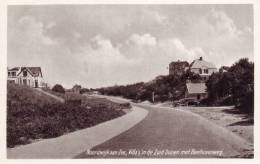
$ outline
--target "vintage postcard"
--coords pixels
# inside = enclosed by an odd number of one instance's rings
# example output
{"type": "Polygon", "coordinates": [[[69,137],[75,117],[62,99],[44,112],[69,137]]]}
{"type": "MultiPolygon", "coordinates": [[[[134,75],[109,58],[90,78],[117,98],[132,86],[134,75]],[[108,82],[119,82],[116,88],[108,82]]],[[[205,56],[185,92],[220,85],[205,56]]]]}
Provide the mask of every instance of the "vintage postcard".
{"type": "Polygon", "coordinates": [[[254,43],[255,3],[222,4],[152,3],[133,4],[115,3],[88,4],[82,3],[6,4],[6,64],[4,68],[5,73],[6,103],[6,144],[2,145],[6,151],[6,159],[184,159],[248,159],[255,160],[254,128],[255,62],[254,43]]]}

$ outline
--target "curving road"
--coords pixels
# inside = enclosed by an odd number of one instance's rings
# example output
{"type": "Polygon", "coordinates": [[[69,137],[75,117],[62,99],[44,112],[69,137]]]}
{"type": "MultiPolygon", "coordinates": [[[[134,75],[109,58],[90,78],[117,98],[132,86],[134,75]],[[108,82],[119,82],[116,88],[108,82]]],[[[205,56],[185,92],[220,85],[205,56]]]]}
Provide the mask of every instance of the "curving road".
{"type": "MultiPolygon", "coordinates": [[[[91,149],[76,156],[75,158],[213,158],[240,157],[242,153],[250,148],[249,144],[241,138],[221,127],[197,115],[191,113],[164,107],[157,107],[149,105],[139,104],[133,104],[132,105],[141,107],[149,111],[149,112],[145,119],[135,126],[127,131],[91,149]]],[[[112,98],[112,100],[119,102],[124,100],[112,98]]]]}

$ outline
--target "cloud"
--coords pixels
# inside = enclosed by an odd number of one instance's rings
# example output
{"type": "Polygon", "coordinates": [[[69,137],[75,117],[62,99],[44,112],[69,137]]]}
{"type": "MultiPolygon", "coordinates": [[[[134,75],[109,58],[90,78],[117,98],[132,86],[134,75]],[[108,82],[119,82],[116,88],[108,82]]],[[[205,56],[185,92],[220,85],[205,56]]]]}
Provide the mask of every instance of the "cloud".
{"type": "MultiPolygon", "coordinates": [[[[98,35],[90,39],[90,41],[85,43],[85,45],[80,48],[79,53],[73,54],[73,58],[69,58],[72,54],[63,56],[61,60],[65,60],[64,57],[74,63],[74,71],[77,73],[70,72],[69,79],[66,80],[70,86],[74,83],[83,83],[87,86],[91,87],[106,86],[110,86],[116,84],[126,84],[143,81],[148,81],[161,74],[167,74],[168,72],[167,67],[170,61],[180,59],[187,60],[191,60],[200,55],[204,54],[203,49],[196,47],[189,49],[183,44],[181,40],[177,38],[159,39],[147,33],[145,34],[133,34],[121,44],[112,44],[111,40],[101,35],[98,35]]],[[[64,69],[71,69],[69,66],[64,69]]]]}
{"type": "Polygon", "coordinates": [[[231,37],[235,37],[240,35],[241,33],[241,31],[237,29],[236,25],[235,25],[233,20],[229,17],[222,11],[218,11],[214,9],[212,9],[207,17],[209,22],[211,22],[213,26],[213,30],[214,30],[216,34],[225,35],[229,35],[231,37]]]}
{"type": "Polygon", "coordinates": [[[14,32],[13,37],[15,37],[17,32],[20,36],[21,34],[23,35],[19,37],[24,37],[28,39],[27,43],[32,44],[36,43],[34,42],[39,42],[45,45],[51,45],[56,44],[56,41],[49,37],[44,34],[46,29],[46,28],[50,28],[56,25],[54,24],[56,23],[52,22],[45,27],[44,26],[41,22],[36,21],[33,17],[27,16],[23,16],[25,17],[20,18],[18,22],[18,24],[16,28],[18,31],[16,31],[14,32]],[[18,30],[22,30],[23,31],[20,31],[18,30]]]}
{"type": "Polygon", "coordinates": [[[238,29],[234,22],[225,12],[214,9],[211,9],[209,13],[195,21],[191,22],[192,24],[190,29],[191,29],[192,36],[195,36],[199,44],[200,43],[204,43],[203,47],[207,44],[213,48],[213,44],[217,46],[229,43],[233,44],[232,43],[233,41],[237,41],[241,39],[241,37],[244,32],[243,30],[238,29]]]}
{"type": "Polygon", "coordinates": [[[87,87],[94,87],[107,86],[117,84],[127,84],[142,81],[148,81],[159,75],[168,74],[167,66],[171,61],[178,60],[185,60],[190,62],[198,57],[203,56],[206,60],[214,62],[217,66],[224,65],[230,65],[239,58],[244,57],[249,57],[253,58],[253,27],[246,23],[242,26],[237,26],[241,21],[233,19],[227,11],[206,7],[199,11],[185,5],[181,7],[173,5],[151,7],[142,5],[110,6],[101,5],[101,6],[90,5],[88,6],[60,6],[44,7],[24,9],[16,13],[16,10],[8,10],[8,65],[13,66],[26,65],[42,67],[46,81],[52,84],[61,83],[66,87],[70,87],[76,83],[81,84],[87,87]],[[10,14],[10,11],[17,14],[10,14]]]}
{"type": "Polygon", "coordinates": [[[148,81],[159,75],[164,74],[168,74],[167,66],[171,61],[178,60],[186,60],[190,62],[200,56],[205,56],[205,53],[201,47],[197,47],[187,48],[182,41],[178,38],[170,38],[160,39],[150,34],[146,33],[144,34],[134,34],[130,36],[125,43],[120,48],[120,54],[124,56],[127,59],[135,61],[128,65],[128,75],[130,78],[132,83],[140,81],[148,81]]]}
{"type": "Polygon", "coordinates": [[[224,12],[220,10],[211,9],[209,13],[204,16],[190,22],[190,32],[185,40],[192,44],[196,46],[202,47],[206,53],[206,60],[214,61],[217,66],[226,65],[231,65],[235,61],[243,57],[247,57],[253,60],[253,36],[251,28],[246,27],[242,29],[238,28],[233,19],[232,19],[224,12]]]}
{"type": "Polygon", "coordinates": [[[14,24],[8,28],[8,64],[13,66],[26,65],[36,66],[42,63],[42,60],[48,60],[48,54],[52,51],[54,47],[58,45],[58,42],[54,39],[50,37],[46,34],[46,26],[41,22],[36,20],[34,17],[30,16],[23,16],[16,22],[14,22],[14,24]]]}
{"type": "Polygon", "coordinates": [[[121,53],[119,49],[119,47],[115,47],[111,42],[109,39],[107,39],[100,35],[95,36],[95,37],[90,39],[91,41],[89,45],[86,45],[86,47],[82,47],[83,54],[84,52],[87,57],[87,60],[90,61],[97,63],[101,63],[98,65],[103,65],[107,64],[109,65],[117,63],[121,63],[124,64],[128,62],[128,61],[121,53]]]}
{"type": "Polygon", "coordinates": [[[143,46],[143,45],[147,45],[154,46],[158,43],[155,42],[157,42],[155,37],[153,37],[149,34],[140,35],[136,34],[132,34],[128,40],[127,39],[127,44],[131,44],[131,43],[143,46]]]}
{"type": "Polygon", "coordinates": [[[56,26],[57,25],[56,22],[50,22],[46,25],[46,29],[50,29],[56,26]]]}

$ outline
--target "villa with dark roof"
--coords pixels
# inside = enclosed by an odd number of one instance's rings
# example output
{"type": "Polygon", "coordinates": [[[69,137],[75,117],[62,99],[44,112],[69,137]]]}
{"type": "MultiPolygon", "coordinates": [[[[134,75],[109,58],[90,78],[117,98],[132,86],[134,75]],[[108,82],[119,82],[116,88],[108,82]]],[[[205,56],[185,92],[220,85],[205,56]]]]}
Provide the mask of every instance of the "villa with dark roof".
{"type": "Polygon", "coordinates": [[[13,83],[21,85],[23,85],[36,88],[43,87],[44,83],[43,82],[43,77],[41,69],[41,67],[13,67],[15,68],[8,69],[8,76],[7,80],[9,83],[13,83]]]}

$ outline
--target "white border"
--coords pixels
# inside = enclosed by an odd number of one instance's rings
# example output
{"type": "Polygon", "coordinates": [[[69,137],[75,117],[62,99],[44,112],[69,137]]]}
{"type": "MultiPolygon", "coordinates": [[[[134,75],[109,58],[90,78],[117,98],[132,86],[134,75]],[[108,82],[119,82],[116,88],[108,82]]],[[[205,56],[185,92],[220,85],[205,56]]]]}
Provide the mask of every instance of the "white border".
{"type": "Polygon", "coordinates": [[[116,0],[52,0],[54,1],[47,0],[5,0],[0,2],[0,69],[0,135],[0,163],[36,163],[40,164],[48,162],[49,163],[84,163],[106,163],[121,164],[122,162],[139,164],[144,162],[147,163],[161,162],[166,163],[178,163],[185,164],[191,162],[200,164],[203,163],[209,164],[222,163],[249,163],[247,164],[256,163],[260,163],[260,144],[259,140],[260,136],[260,132],[256,130],[259,129],[260,112],[259,106],[260,108],[259,101],[256,100],[259,96],[259,89],[258,85],[260,81],[259,74],[260,69],[260,65],[258,64],[260,52],[260,41],[259,39],[260,35],[259,31],[260,27],[260,3],[255,0],[145,0],[126,0],[124,1],[116,0]],[[28,5],[57,4],[254,4],[254,52],[255,74],[255,109],[254,146],[254,159],[126,159],[128,160],[122,159],[73,159],[59,160],[61,159],[53,160],[11,160],[6,158],[6,81],[7,73],[6,75],[7,63],[7,5],[22,5],[24,4],[28,5]]]}

